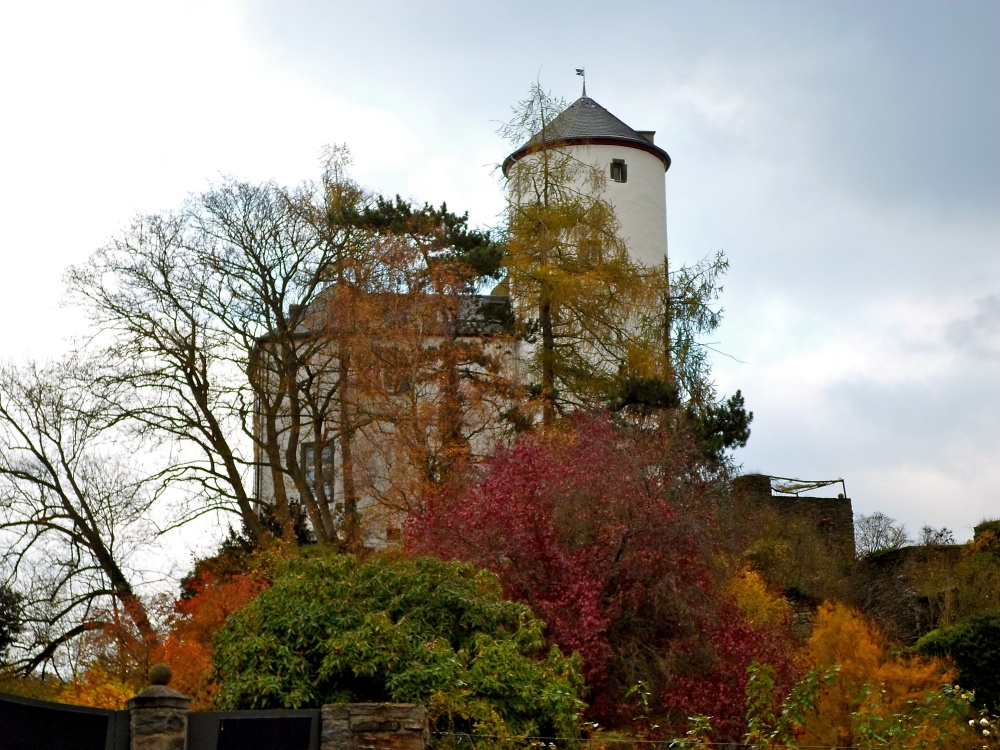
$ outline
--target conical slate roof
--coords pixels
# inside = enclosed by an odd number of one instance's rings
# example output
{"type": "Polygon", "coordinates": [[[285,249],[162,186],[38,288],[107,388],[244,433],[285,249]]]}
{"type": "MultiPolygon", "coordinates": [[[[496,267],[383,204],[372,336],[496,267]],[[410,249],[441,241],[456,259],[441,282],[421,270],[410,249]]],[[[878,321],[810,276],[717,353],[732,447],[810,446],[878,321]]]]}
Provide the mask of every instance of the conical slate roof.
{"type": "Polygon", "coordinates": [[[534,135],[524,144],[507,157],[502,167],[505,176],[513,163],[524,156],[547,147],[571,145],[609,144],[621,144],[647,151],[655,155],[663,161],[665,171],[671,164],[669,155],[608,111],[591,98],[583,96],[571,104],[542,131],[534,135]]]}

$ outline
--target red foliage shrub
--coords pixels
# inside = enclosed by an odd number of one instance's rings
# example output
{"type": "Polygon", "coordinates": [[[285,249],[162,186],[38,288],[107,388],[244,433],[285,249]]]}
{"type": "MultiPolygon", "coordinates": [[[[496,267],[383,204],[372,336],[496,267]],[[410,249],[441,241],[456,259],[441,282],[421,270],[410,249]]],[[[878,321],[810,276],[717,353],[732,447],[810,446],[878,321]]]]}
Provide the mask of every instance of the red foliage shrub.
{"type": "Polygon", "coordinates": [[[771,665],[774,669],[775,687],[773,696],[776,710],[782,697],[790,692],[802,670],[796,647],[790,647],[795,641],[787,620],[773,623],[754,624],[733,602],[722,601],[718,606],[711,622],[703,623],[698,637],[685,644],[678,644],[677,651],[692,661],[682,673],[675,674],[661,696],[664,707],[678,719],[698,714],[712,716],[713,738],[717,741],[737,741],[742,737],[745,726],[747,668],[754,662],[771,665]],[[700,664],[696,656],[700,653],[705,654],[700,664]]]}
{"type": "MultiPolygon", "coordinates": [[[[481,475],[428,499],[424,513],[411,519],[406,538],[408,551],[467,561],[496,572],[509,596],[526,603],[548,623],[548,637],[566,652],[580,652],[592,701],[590,717],[612,725],[633,719],[638,709],[628,690],[642,681],[661,702],[651,708],[659,713],[682,705],[681,689],[706,695],[713,690],[742,717],[746,665],[753,659],[781,661],[783,646],[767,642],[775,628],[757,628],[740,619],[740,611],[718,583],[728,574],[719,553],[726,547],[715,518],[729,486],[720,467],[708,463],[681,427],[639,430],[604,417],[579,417],[570,431],[528,435],[495,458],[481,475]],[[683,676],[687,669],[712,676],[706,680],[683,676]],[[721,683],[735,680],[732,696],[721,683]]],[[[692,698],[692,703],[717,715],[719,707],[708,699],[692,698]]]]}

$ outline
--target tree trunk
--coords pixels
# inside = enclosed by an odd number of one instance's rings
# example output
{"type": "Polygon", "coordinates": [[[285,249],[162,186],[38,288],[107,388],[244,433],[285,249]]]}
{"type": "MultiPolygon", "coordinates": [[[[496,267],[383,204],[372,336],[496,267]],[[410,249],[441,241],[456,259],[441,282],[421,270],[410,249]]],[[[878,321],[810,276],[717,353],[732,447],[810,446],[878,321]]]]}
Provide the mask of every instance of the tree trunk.
{"type": "Polygon", "coordinates": [[[339,401],[341,464],[344,508],[344,530],[343,541],[348,551],[357,551],[361,549],[360,529],[354,473],[353,441],[355,432],[349,399],[350,356],[342,346],[339,362],[339,401]]]}
{"type": "Polygon", "coordinates": [[[552,304],[548,290],[543,285],[539,313],[539,318],[542,337],[542,388],[543,410],[543,426],[552,427],[555,417],[555,401],[556,397],[555,384],[555,351],[553,327],[552,304]]]}

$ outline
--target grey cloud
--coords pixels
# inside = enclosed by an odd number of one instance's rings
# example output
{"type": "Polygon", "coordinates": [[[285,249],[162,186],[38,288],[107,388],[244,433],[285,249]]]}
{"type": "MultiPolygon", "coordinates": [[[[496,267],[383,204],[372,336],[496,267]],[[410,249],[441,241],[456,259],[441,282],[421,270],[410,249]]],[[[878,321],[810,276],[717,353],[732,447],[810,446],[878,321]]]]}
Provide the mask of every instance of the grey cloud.
{"type": "Polygon", "coordinates": [[[953,321],[946,326],[945,339],[954,348],[974,362],[1000,362],[1000,294],[992,294],[976,301],[976,312],[971,316],[953,321]]]}

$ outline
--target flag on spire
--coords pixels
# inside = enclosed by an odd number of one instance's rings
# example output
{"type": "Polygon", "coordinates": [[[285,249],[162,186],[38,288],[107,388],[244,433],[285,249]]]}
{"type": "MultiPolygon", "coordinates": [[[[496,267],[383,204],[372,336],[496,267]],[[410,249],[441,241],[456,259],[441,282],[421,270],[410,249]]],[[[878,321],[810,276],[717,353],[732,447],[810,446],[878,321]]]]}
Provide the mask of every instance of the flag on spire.
{"type": "Polygon", "coordinates": [[[583,78],[583,88],[582,95],[586,97],[586,87],[585,68],[577,68],[575,73],[583,78]]]}

